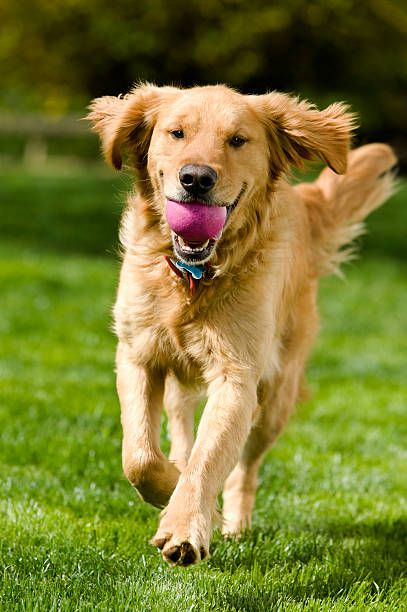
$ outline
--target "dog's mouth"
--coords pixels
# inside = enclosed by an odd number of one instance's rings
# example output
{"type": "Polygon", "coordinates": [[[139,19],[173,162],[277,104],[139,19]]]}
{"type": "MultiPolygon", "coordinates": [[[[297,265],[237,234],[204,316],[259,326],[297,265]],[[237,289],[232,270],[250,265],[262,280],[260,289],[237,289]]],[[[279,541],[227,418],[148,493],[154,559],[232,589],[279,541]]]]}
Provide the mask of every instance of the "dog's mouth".
{"type": "Polygon", "coordinates": [[[186,264],[200,265],[204,264],[210,260],[221,237],[224,229],[229,220],[231,214],[236,207],[247,188],[247,183],[243,183],[238,195],[231,205],[215,206],[202,202],[178,202],[167,198],[166,218],[172,230],[174,254],[186,264]]]}
{"type": "Polygon", "coordinates": [[[203,242],[187,242],[179,235],[173,232],[173,245],[176,256],[184,262],[190,264],[198,264],[198,265],[206,263],[212,257],[216,244],[220,238],[222,231],[220,235],[209,239],[203,242]]]}

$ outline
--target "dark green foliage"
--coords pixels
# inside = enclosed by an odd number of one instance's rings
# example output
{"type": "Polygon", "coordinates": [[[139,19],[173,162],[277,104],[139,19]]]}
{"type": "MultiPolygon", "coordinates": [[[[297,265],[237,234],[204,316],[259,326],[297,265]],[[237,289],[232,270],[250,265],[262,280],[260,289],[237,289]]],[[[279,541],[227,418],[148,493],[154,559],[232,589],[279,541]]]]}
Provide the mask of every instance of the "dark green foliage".
{"type": "Polygon", "coordinates": [[[352,0],[281,0],[271,3],[264,0],[174,0],[168,3],[161,0],[121,0],[113,3],[106,0],[91,0],[87,2],[30,0],[1,4],[2,41],[0,48],[1,85],[0,105],[12,109],[36,109],[59,113],[81,108],[94,95],[126,93],[132,82],[141,79],[162,83],[175,82],[184,86],[200,83],[226,82],[247,92],[261,92],[273,88],[300,93],[323,105],[335,99],[346,99],[360,112],[365,133],[401,138],[401,131],[406,128],[405,99],[403,93],[407,85],[407,16],[404,0],[374,0],[367,2],[352,0]]]}

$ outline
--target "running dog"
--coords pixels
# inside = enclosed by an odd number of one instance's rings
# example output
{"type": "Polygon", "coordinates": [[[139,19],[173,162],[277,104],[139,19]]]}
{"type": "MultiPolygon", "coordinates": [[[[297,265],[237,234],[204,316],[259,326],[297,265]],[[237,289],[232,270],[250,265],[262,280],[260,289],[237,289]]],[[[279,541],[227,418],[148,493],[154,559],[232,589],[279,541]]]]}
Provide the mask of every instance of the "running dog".
{"type": "Polygon", "coordinates": [[[223,533],[236,534],[250,525],[259,467],[265,454],[280,433],[303,390],[305,361],[317,334],[316,294],[318,277],[334,272],[349,257],[351,241],[361,232],[361,221],[392,194],[394,179],[390,171],[397,159],[386,144],[372,144],[350,151],[350,137],[355,118],[344,104],[338,102],[321,111],[304,101],[278,92],[247,96],[221,85],[182,89],[144,84],[133,89],[127,96],[95,98],[88,117],[100,135],[106,161],[120,171],[124,155],[135,174],[135,185],[122,220],[120,235],[124,256],[114,317],[119,344],[117,354],[117,385],[122,411],[124,473],[144,500],[163,510],[158,530],[152,541],[171,565],[188,565],[207,558],[217,496],[223,487],[223,533]],[[289,169],[317,157],[327,165],[315,182],[290,185],[286,178],[289,169]],[[164,405],[170,422],[171,450],[168,460],[159,447],[160,416],[164,405]],[[202,392],[208,398],[194,441],[194,409],[202,392]]]}

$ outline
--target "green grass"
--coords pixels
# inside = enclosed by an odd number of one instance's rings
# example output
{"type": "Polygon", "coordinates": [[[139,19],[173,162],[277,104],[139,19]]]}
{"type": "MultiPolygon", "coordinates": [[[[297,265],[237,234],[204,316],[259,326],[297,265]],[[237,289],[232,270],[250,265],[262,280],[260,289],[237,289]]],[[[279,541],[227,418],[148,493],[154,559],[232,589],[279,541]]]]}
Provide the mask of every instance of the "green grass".
{"type": "MultiPolygon", "coordinates": [[[[361,260],[347,267],[345,282],[330,277],[321,283],[320,302],[322,330],[307,371],[314,399],[300,407],[262,467],[253,528],[239,541],[225,540],[215,531],[209,562],[189,569],[169,569],[148,541],[157,527],[158,511],[141,502],[122,475],[120,454],[121,434],[113,371],[115,340],[109,329],[119,265],[115,256],[117,224],[126,181],[113,175],[83,170],[64,175],[32,175],[21,170],[2,170],[0,177],[0,339],[0,610],[82,610],[224,611],[281,610],[399,610],[407,608],[407,505],[406,485],[407,436],[406,329],[407,279],[406,250],[407,188],[400,192],[387,207],[373,215],[361,260]]],[[[166,425],[163,421],[163,445],[168,448],[166,425]]]]}

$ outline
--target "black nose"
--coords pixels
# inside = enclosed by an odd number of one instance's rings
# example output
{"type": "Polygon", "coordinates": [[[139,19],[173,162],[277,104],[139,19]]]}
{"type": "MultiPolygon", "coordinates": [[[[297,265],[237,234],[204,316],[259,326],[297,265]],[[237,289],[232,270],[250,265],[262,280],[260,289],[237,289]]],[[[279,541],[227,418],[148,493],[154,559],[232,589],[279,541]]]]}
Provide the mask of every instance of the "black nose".
{"type": "Polygon", "coordinates": [[[179,178],[182,185],[187,192],[194,195],[204,195],[210,191],[214,186],[218,178],[215,170],[211,167],[192,164],[187,164],[180,169],[179,178]]]}

